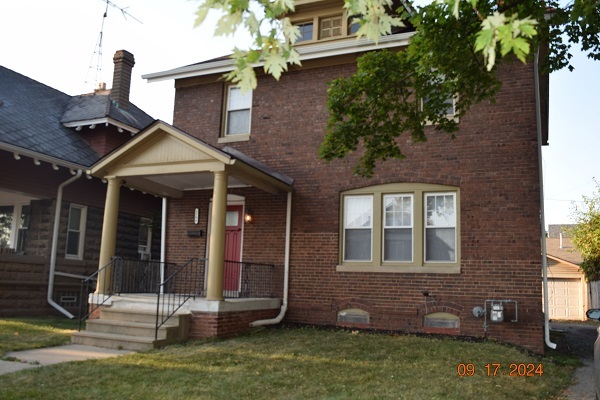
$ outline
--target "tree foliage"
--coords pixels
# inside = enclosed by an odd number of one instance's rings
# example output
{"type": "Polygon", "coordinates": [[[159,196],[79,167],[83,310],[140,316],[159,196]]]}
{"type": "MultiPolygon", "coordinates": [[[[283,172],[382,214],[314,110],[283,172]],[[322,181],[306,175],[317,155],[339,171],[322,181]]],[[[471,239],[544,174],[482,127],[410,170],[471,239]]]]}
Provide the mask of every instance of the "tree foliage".
{"type": "MultiPolygon", "coordinates": [[[[425,6],[415,6],[412,0],[343,0],[348,15],[357,15],[354,22],[360,22],[358,37],[364,36],[375,41],[399,27],[408,26],[416,31],[406,50],[401,52],[384,52],[364,55],[358,62],[358,72],[353,77],[335,80],[329,88],[329,115],[328,132],[320,149],[320,156],[326,160],[343,157],[354,151],[363,151],[356,173],[367,176],[372,174],[378,160],[404,157],[397,140],[402,133],[408,134],[413,141],[426,141],[424,125],[434,123],[437,129],[454,135],[458,127],[455,119],[446,118],[447,99],[455,97],[458,119],[474,104],[486,100],[492,100],[501,86],[495,75],[495,67],[499,60],[514,56],[524,62],[539,50],[542,44],[548,44],[548,53],[542,63],[543,71],[549,72],[565,68],[573,69],[570,63],[572,45],[578,45],[593,59],[600,60],[600,8],[597,0],[572,0],[566,4],[553,0],[437,0],[425,6]]],[[[255,68],[262,63],[265,72],[278,79],[290,64],[300,64],[300,56],[294,48],[300,30],[292,24],[288,16],[296,10],[294,0],[203,0],[198,9],[197,23],[202,23],[210,10],[218,10],[221,14],[216,34],[227,35],[241,29],[247,30],[255,42],[251,49],[235,49],[233,57],[236,68],[225,77],[245,90],[256,87],[255,68]]]]}
{"type": "Polygon", "coordinates": [[[573,243],[582,256],[583,261],[580,267],[588,281],[595,281],[600,280],[600,184],[596,180],[596,189],[592,196],[583,196],[583,201],[581,205],[574,204],[572,210],[572,216],[576,224],[569,232],[573,243]]]}

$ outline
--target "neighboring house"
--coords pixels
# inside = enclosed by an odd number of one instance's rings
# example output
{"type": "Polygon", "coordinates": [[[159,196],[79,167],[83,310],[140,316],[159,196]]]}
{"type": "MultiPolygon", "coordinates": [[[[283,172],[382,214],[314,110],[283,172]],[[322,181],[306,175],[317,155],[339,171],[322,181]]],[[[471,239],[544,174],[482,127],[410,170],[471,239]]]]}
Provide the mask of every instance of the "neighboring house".
{"type": "MultiPolygon", "coordinates": [[[[278,80],[260,74],[256,90],[245,93],[222,79],[222,73],[233,69],[231,60],[222,58],[144,76],[150,81],[174,79],[176,89],[173,126],[157,121],[90,168],[91,174],[108,180],[107,199],[112,198],[124,180],[133,187],[167,198],[165,257],[168,262],[193,266],[197,257],[208,259],[195,273],[178,280],[182,292],[195,294],[182,308],[191,315],[189,337],[233,335],[248,327],[279,322],[481,337],[508,342],[542,354],[544,350],[542,298],[539,164],[539,146],[547,144],[547,76],[541,76],[541,92],[535,92],[538,73],[532,63],[499,63],[497,74],[504,84],[495,101],[478,104],[462,120],[455,140],[428,127],[428,142],[414,144],[400,138],[406,159],[380,162],[372,179],[353,175],[356,154],[327,164],[316,156],[326,131],[328,82],[356,71],[356,57],[365,52],[384,48],[403,49],[414,33],[400,32],[381,38],[378,45],[366,39],[356,40],[341,2],[299,1],[293,19],[302,29],[304,40],[298,45],[303,67],[293,67],[278,80]],[[258,295],[255,287],[257,270],[272,263],[267,292],[258,295]]],[[[112,242],[102,242],[100,266],[114,254],[112,242]]],[[[107,203],[107,214],[117,212],[119,205],[107,203]]],[[[98,293],[108,295],[112,289],[104,286],[98,293]]]]}
{"type": "Polygon", "coordinates": [[[579,266],[583,260],[580,254],[570,240],[568,229],[573,225],[549,225],[549,230],[546,245],[548,273],[549,318],[561,320],[587,320],[585,313],[591,304],[589,288],[584,275],[579,266]]]}
{"type": "MultiPolygon", "coordinates": [[[[152,122],[153,118],[129,102],[130,77],[134,62],[133,55],[125,51],[115,53],[113,90],[100,89],[88,95],[70,96],[0,65],[0,316],[44,315],[61,309],[71,313],[77,313],[80,299],[80,279],[97,271],[104,206],[105,183],[86,174],[88,167],[152,122]]],[[[153,239],[150,230],[155,224],[147,223],[160,214],[161,199],[124,188],[121,194],[122,212],[119,216],[118,243],[116,255],[129,259],[158,258],[160,247],[159,235],[156,231],[153,239]]]]}

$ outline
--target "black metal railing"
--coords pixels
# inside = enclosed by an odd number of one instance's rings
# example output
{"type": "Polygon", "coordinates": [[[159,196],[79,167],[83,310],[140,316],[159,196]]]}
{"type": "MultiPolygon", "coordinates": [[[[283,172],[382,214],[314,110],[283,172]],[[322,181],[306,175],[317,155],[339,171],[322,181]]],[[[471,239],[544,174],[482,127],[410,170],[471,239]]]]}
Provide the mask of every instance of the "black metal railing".
{"type": "Polygon", "coordinates": [[[101,306],[105,304],[112,296],[127,293],[155,294],[160,284],[162,276],[169,276],[176,268],[176,264],[147,260],[127,260],[120,257],[114,257],[107,265],[95,272],[90,276],[82,280],[80,294],[79,329],[81,329],[82,322],[101,306]],[[104,293],[96,293],[97,285],[104,289],[104,293]],[[97,284],[100,279],[100,285],[97,284]]]}
{"type": "Polygon", "coordinates": [[[274,275],[275,266],[271,264],[266,264],[246,262],[225,261],[224,272],[224,285],[223,296],[226,298],[270,298],[274,297],[274,275]]]}
{"type": "Polygon", "coordinates": [[[78,329],[81,330],[81,325],[88,317],[108,300],[114,293],[112,288],[114,288],[115,274],[122,260],[120,257],[114,257],[110,262],[86,278],[82,279],[80,293],[80,299],[79,320],[78,329]],[[95,293],[99,282],[101,288],[108,288],[107,293],[95,293]]]}
{"type": "Polygon", "coordinates": [[[190,298],[199,296],[203,289],[206,263],[206,259],[193,258],[165,278],[164,282],[158,286],[157,295],[157,304],[155,334],[155,339],[158,339],[158,329],[184,305],[190,298]]]}

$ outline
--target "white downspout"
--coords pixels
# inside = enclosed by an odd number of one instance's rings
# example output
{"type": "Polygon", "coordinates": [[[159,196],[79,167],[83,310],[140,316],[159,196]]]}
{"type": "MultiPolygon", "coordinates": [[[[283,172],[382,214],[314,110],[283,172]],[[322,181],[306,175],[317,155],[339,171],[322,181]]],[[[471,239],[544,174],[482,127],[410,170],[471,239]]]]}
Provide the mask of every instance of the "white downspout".
{"type": "Polygon", "coordinates": [[[167,214],[167,198],[163,196],[162,201],[162,207],[161,230],[161,247],[160,261],[161,263],[160,272],[161,294],[163,290],[164,276],[164,265],[166,258],[166,226],[167,220],[166,222],[167,214]]]}
{"type": "Polygon", "coordinates": [[[285,252],[284,269],[284,279],[283,298],[283,302],[279,313],[276,317],[272,319],[258,320],[250,323],[250,327],[254,327],[277,324],[281,322],[287,310],[288,306],[289,269],[290,250],[291,230],[291,221],[292,199],[292,192],[288,192],[287,197],[286,226],[285,252]]]}
{"type": "Polygon", "coordinates": [[[536,51],[534,61],[534,79],[535,93],[536,115],[538,150],[538,164],[539,176],[540,198],[540,214],[541,234],[543,285],[544,317],[544,335],[546,345],[552,349],[557,347],[556,343],[551,342],[550,338],[549,315],[549,309],[547,263],[546,234],[545,227],[544,196],[543,184],[542,145],[541,110],[539,74],[539,47],[536,51]]]}
{"type": "Polygon", "coordinates": [[[74,317],[71,313],[55,302],[52,298],[56,265],[57,250],[58,242],[58,235],[60,220],[60,214],[61,212],[63,188],[81,177],[82,173],[82,169],[78,169],[76,175],[70,178],[58,186],[57,194],[54,224],[53,229],[53,233],[51,253],[50,266],[48,282],[47,300],[49,304],[72,320],[74,317]]]}

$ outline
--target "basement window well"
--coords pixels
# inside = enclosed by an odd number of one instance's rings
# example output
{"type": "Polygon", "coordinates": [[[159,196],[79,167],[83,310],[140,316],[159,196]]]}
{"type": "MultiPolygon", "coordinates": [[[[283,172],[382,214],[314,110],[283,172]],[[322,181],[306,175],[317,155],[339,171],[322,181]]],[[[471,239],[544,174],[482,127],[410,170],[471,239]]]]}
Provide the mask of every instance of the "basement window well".
{"type": "Polygon", "coordinates": [[[460,321],[459,317],[453,314],[448,313],[444,312],[436,312],[425,315],[424,320],[424,326],[428,328],[456,329],[460,328],[460,321]]]}
{"type": "Polygon", "coordinates": [[[338,323],[351,324],[359,324],[364,325],[369,324],[369,313],[363,310],[355,308],[348,309],[342,310],[338,312],[337,319],[338,323]]]}

